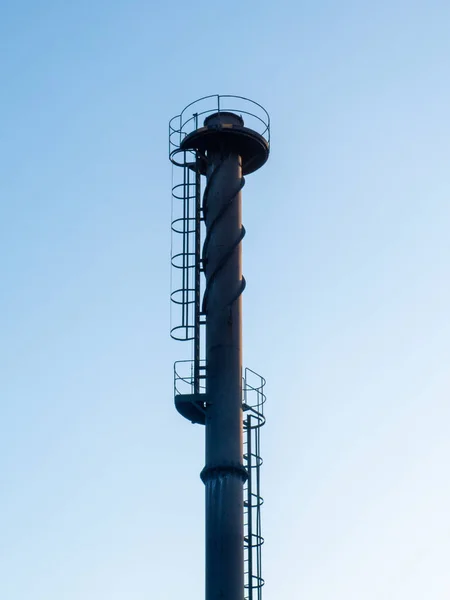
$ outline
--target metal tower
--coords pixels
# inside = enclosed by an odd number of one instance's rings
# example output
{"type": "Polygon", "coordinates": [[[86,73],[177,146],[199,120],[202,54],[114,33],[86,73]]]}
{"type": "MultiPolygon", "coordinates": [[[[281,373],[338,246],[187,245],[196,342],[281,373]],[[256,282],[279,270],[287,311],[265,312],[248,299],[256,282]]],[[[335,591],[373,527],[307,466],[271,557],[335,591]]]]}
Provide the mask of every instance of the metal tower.
{"type": "Polygon", "coordinates": [[[241,219],[242,189],[245,183],[244,176],[255,171],[265,163],[269,155],[270,127],[269,115],[262,106],[242,97],[213,95],[193,102],[169,122],[169,156],[174,166],[172,236],[172,258],[173,274],[171,298],[176,320],[171,323],[171,337],[192,343],[192,360],[175,362],[175,405],[180,414],[192,422],[205,425],[206,433],[205,466],[201,473],[206,493],[206,600],[260,600],[262,596],[261,553],[262,542],[260,515],[262,500],[260,493],[260,429],[264,422],[264,379],[253,371],[242,368],[242,293],[245,287],[241,264],[242,248],[241,242],[245,234],[241,219]]]}

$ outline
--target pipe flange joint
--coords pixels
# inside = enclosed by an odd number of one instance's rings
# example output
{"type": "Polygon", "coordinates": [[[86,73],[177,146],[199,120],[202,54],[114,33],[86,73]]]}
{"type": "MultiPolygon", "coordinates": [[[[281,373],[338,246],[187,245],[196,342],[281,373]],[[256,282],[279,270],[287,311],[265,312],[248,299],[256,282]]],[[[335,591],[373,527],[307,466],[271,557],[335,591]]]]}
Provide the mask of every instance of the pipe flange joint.
{"type": "Polygon", "coordinates": [[[205,466],[201,472],[200,477],[204,484],[213,479],[224,476],[229,475],[240,477],[243,482],[244,482],[248,479],[248,475],[247,471],[243,465],[238,463],[231,463],[229,464],[225,464],[205,466]]]}

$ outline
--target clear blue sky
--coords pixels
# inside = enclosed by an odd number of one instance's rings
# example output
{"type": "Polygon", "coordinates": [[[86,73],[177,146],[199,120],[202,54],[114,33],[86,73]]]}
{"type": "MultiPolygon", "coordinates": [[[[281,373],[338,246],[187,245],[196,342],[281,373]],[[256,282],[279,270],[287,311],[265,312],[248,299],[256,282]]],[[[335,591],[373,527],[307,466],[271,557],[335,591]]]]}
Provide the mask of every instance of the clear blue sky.
{"type": "Polygon", "coordinates": [[[198,475],[203,465],[203,431],[180,418],[172,406],[172,362],[186,356],[186,347],[169,340],[170,166],[167,157],[167,121],[189,102],[205,94],[234,92],[265,104],[272,116],[272,156],[266,168],[248,178],[244,196],[245,363],[268,378],[268,424],[264,433],[264,550],[265,600],[447,600],[450,593],[450,435],[450,282],[450,183],[450,4],[444,1],[316,2],[185,2],[17,0],[0,7],[0,278],[0,597],[5,600],[197,600],[203,597],[203,486],[198,475]]]}

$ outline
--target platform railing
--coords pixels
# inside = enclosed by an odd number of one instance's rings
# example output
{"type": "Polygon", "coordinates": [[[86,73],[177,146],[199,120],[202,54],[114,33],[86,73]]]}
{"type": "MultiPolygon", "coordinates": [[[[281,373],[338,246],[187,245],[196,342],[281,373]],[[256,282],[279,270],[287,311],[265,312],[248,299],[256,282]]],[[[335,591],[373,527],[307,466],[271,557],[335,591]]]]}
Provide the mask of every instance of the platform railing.
{"type": "Polygon", "coordinates": [[[185,137],[202,126],[205,118],[211,114],[223,112],[231,112],[244,117],[245,125],[263,136],[270,145],[270,116],[264,107],[258,103],[242,96],[230,95],[210,95],[201,98],[187,105],[180,114],[173,117],[169,123],[169,156],[174,164],[180,165],[178,157],[181,144],[185,137]]]}

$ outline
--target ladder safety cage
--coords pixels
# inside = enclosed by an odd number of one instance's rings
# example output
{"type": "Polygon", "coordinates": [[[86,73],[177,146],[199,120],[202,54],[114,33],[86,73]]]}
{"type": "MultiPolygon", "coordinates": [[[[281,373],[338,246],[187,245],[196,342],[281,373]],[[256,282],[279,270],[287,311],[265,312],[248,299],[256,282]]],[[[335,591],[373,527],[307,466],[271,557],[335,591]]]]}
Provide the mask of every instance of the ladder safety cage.
{"type": "Polygon", "coordinates": [[[171,280],[171,335],[174,339],[182,341],[194,340],[196,333],[196,317],[197,285],[200,268],[197,247],[200,242],[200,219],[198,203],[199,190],[197,190],[198,183],[196,175],[189,166],[196,159],[192,152],[184,151],[178,154],[178,160],[182,160],[184,165],[182,169],[174,168],[172,193],[171,254],[172,275],[171,280]]]}
{"type": "Polygon", "coordinates": [[[266,398],[264,391],[265,379],[247,367],[244,372],[243,382],[244,440],[244,465],[249,476],[244,486],[244,541],[245,563],[245,600],[261,600],[264,581],[262,574],[261,548],[264,542],[261,527],[261,507],[264,501],[261,495],[261,486],[260,469],[263,463],[260,448],[260,429],[265,424],[264,409],[266,398]]]}

